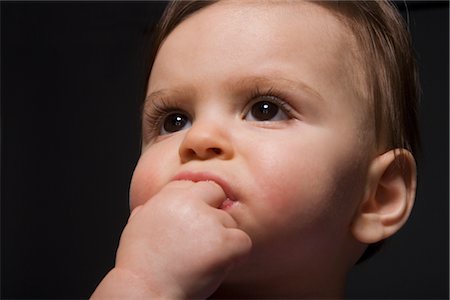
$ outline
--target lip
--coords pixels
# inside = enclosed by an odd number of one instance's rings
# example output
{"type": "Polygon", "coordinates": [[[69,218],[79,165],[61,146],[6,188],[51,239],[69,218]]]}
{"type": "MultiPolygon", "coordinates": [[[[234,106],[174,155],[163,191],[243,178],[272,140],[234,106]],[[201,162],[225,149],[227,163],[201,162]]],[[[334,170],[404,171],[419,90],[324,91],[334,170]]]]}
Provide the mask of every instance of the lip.
{"type": "Polygon", "coordinates": [[[205,172],[182,172],[178,174],[171,180],[187,180],[195,182],[204,181],[213,181],[220,186],[223,190],[227,198],[228,199],[234,202],[237,201],[235,196],[229,184],[223,179],[219,176],[211,173],[205,172]]]}

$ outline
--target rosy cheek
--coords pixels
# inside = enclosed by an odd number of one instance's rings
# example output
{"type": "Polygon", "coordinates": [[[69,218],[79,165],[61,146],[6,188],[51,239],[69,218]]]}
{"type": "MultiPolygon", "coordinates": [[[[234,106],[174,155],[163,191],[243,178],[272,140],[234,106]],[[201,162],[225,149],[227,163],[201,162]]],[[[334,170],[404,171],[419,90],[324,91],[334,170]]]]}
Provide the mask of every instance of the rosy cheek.
{"type": "Polygon", "coordinates": [[[327,205],[324,200],[328,197],[325,196],[326,192],[325,190],[320,191],[310,185],[310,181],[300,178],[296,180],[293,178],[285,178],[277,183],[275,184],[271,184],[271,189],[267,188],[264,192],[264,205],[267,209],[269,214],[273,217],[273,222],[290,224],[290,222],[299,223],[308,223],[318,217],[317,215],[323,212],[323,207],[327,205]]]}
{"type": "Polygon", "coordinates": [[[165,182],[162,174],[164,169],[162,159],[158,160],[152,158],[156,156],[151,153],[144,153],[141,157],[134,171],[130,186],[130,208],[133,209],[137,206],[143,204],[149,200],[162,188],[165,182]]]}
{"type": "Polygon", "coordinates": [[[277,143],[269,145],[266,143],[264,149],[260,149],[257,157],[253,157],[251,166],[253,174],[259,174],[254,176],[255,186],[258,186],[259,202],[258,209],[262,212],[269,223],[284,226],[289,226],[293,224],[309,224],[315,220],[323,217],[322,215],[329,211],[330,199],[335,187],[332,179],[329,175],[329,166],[332,162],[327,162],[328,157],[319,151],[324,147],[313,147],[311,142],[304,145],[302,141],[294,143],[291,138],[291,143],[277,143]],[[296,155],[292,155],[293,151],[296,155]]]}
{"type": "Polygon", "coordinates": [[[149,189],[145,186],[147,186],[147,182],[144,175],[140,169],[139,170],[139,166],[137,166],[135,170],[131,181],[130,188],[130,209],[133,210],[136,206],[144,204],[146,201],[146,191],[149,189]]]}

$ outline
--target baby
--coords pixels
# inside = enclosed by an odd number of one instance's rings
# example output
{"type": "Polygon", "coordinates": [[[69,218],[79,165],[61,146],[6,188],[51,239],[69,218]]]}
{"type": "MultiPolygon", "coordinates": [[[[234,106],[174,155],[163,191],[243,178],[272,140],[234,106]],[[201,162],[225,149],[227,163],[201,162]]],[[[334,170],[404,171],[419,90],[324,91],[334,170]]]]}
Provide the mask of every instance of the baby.
{"type": "Polygon", "coordinates": [[[391,4],[383,2],[224,1],[214,2],[176,2],[168,5],[156,34],[146,97],[143,112],[142,153],[133,175],[130,190],[131,216],[122,234],[115,265],[96,289],[92,298],[152,299],[157,298],[342,298],[347,274],[354,264],[376,244],[394,234],[407,221],[414,202],[416,186],[416,164],[413,156],[419,144],[416,117],[416,104],[419,89],[410,39],[401,17],[391,4]]]}

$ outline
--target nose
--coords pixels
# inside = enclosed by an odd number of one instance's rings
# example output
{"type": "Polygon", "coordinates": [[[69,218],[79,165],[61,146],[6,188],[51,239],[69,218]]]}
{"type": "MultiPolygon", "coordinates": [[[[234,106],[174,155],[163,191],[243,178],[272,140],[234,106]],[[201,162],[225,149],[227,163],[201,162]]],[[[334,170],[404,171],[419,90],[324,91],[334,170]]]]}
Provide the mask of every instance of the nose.
{"type": "Polygon", "coordinates": [[[234,152],[230,137],[226,128],[222,126],[216,121],[208,120],[194,122],[191,128],[187,130],[179,149],[179,155],[182,163],[192,160],[206,160],[214,158],[217,158],[225,160],[233,158],[234,152]]]}

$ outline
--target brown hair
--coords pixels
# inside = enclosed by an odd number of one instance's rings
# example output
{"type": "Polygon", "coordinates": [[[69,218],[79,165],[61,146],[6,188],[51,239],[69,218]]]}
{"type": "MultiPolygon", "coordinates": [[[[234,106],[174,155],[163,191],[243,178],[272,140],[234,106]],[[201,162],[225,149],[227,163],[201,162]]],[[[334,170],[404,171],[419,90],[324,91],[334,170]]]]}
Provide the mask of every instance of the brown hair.
{"type": "Polygon", "coordinates": [[[329,9],[345,24],[349,27],[358,41],[363,65],[363,70],[366,89],[366,96],[373,107],[376,137],[379,144],[383,144],[384,148],[391,149],[402,148],[410,151],[415,155],[420,149],[420,139],[417,118],[417,106],[420,95],[420,86],[411,38],[406,25],[401,15],[392,3],[385,1],[353,1],[323,2],[315,2],[329,9]]]}
{"type": "MultiPolygon", "coordinates": [[[[372,107],[375,132],[377,144],[382,146],[384,150],[403,148],[409,150],[414,156],[420,150],[420,141],[417,117],[417,106],[420,94],[420,87],[414,53],[410,36],[403,18],[392,3],[385,1],[315,1],[313,2],[328,9],[348,27],[354,35],[358,43],[359,59],[362,67],[363,79],[366,88],[362,93],[372,107]]],[[[156,56],[165,38],[184,20],[198,11],[218,1],[175,1],[168,4],[154,32],[147,76],[147,81],[156,56]]],[[[369,245],[359,262],[365,260],[378,251],[382,242],[369,245]]]]}

